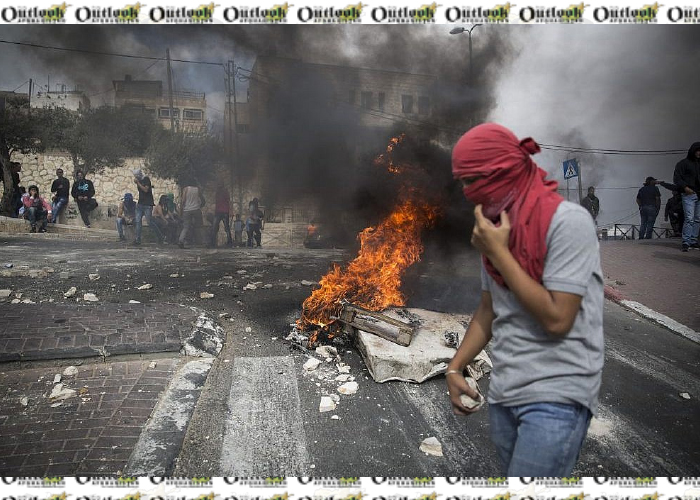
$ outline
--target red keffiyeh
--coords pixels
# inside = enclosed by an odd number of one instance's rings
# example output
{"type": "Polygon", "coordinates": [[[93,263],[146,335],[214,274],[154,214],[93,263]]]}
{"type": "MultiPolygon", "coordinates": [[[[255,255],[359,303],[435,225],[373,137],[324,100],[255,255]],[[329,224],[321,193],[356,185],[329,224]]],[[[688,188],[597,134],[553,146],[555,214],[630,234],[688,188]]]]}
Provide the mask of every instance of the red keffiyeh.
{"type": "MultiPolygon", "coordinates": [[[[462,136],[452,151],[452,169],[455,179],[482,177],[463,189],[468,201],[483,205],[483,215],[495,223],[504,209],[507,213],[512,226],[509,242],[509,249],[521,266],[532,278],[541,283],[547,249],[546,236],[552,217],[563,199],[556,191],[558,182],[544,179],[547,174],[532,160],[530,155],[540,152],[539,146],[531,137],[520,141],[508,128],[492,123],[477,126],[462,136]]],[[[501,286],[505,286],[504,280],[489,260],[484,257],[485,269],[501,286]]]]}

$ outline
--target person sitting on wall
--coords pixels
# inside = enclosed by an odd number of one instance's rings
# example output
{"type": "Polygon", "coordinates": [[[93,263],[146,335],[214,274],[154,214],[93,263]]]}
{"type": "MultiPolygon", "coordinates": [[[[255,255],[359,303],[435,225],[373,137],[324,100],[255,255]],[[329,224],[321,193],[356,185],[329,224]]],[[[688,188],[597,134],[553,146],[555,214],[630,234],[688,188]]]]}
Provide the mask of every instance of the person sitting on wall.
{"type": "Polygon", "coordinates": [[[25,208],[27,218],[31,225],[31,233],[37,233],[37,223],[41,224],[39,231],[41,233],[45,233],[46,231],[47,222],[52,219],[52,207],[47,201],[40,197],[38,187],[35,185],[30,185],[28,191],[29,196],[23,199],[23,204],[25,208]]]}
{"type": "Polygon", "coordinates": [[[126,239],[124,232],[124,225],[133,225],[135,220],[135,213],[136,205],[132,193],[125,193],[123,198],[119,205],[117,216],[116,225],[119,236],[119,241],[125,241],[126,239]]]}
{"type": "Polygon", "coordinates": [[[89,213],[98,207],[98,202],[94,199],[95,191],[92,181],[84,178],[84,173],[81,169],[76,172],[76,180],[71,190],[71,194],[77,203],[81,217],[86,227],[90,229],[89,213]]]}
{"type": "Polygon", "coordinates": [[[164,236],[167,243],[172,244],[177,242],[178,223],[170,209],[167,195],[161,195],[158,203],[153,210],[153,222],[157,225],[159,230],[164,236]]]}

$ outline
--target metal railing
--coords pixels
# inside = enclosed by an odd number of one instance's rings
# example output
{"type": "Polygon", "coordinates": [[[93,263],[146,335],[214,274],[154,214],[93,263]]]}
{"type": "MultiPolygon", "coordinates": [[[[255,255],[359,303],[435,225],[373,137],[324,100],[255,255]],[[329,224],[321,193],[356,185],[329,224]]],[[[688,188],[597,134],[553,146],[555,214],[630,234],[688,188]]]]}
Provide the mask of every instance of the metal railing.
{"type": "MultiPolygon", "coordinates": [[[[614,230],[612,235],[608,234],[608,239],[618,239],[622,240],[635,239],[639,239],[639,225],[629,224],[614,224],[614,230]]],[[[669,238],[675,235],[672,228],[666,228],[652,227],[652,238],[669,238]]]]}

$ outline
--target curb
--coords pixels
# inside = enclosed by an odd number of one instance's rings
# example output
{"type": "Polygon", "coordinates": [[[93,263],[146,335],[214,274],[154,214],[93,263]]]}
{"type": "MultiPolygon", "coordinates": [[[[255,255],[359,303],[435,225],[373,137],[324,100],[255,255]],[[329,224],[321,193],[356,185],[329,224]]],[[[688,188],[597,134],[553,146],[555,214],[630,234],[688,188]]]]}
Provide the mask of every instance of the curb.
{"type": "Polygon", "coordinates": [[[604,290],[605,298],[620,305],[625,308],[632,311],[649,320],[697,344],[700,344],[700,332],[697,332],[665,315],[657,312],[638,302],[629,300],[618,290],[606,284],[604,290]]]}

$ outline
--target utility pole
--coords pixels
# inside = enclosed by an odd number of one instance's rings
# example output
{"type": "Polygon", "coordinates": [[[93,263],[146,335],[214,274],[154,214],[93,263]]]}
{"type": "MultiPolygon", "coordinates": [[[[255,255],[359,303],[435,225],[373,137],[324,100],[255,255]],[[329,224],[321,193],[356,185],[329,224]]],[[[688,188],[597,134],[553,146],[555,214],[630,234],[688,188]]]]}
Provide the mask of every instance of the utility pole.
{"type": "Polygon", "coordinates": [[[31,107],[32,91],[33,81],[30,77],[29,82],[29,94],[28,92],[29,98],[29,111],[31,114],[31,107]]]}
{"type": "Polygon", "coordinates": [[[175,132],[175,124],[173,102],[172,80],[171,65],[169,47],[167,50],[166,48],[167,68],[168,83],[169,105],[169,113],[171,125],[171,131],[175,132]]]}
{"type": "Polygon", "coordinates": [[[238,134],[237,98],[236,93],[236,71],[235,60],[231,58],[228,62],[229,88],[228,102],[229,110],[229,115],[228,119],[229,125],[229,134],[233,128],[235,166],[239,204],[240,208],[239,212],[243,215],[244,204],[243,199],[243,189],[240,156],[240,144],[238,134]],[[233,98],[233,127],[231,127],[231,98],[233,98]]]}

